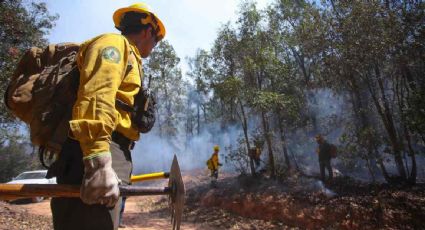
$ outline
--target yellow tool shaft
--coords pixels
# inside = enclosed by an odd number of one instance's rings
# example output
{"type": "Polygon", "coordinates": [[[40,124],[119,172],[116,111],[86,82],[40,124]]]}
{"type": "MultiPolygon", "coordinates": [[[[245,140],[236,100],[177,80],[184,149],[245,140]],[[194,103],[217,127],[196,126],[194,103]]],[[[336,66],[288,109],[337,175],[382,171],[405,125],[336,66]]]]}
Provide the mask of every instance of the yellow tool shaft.
{"type": "Polygon", "coordinates": [[[169,173],[167,172],[155,172],[157,173],[152,173],[139,175],[135,175],[131,176],[131,182],[138,182],[150,180],[160,179],[164,179],[169,177],[169,173]]]}

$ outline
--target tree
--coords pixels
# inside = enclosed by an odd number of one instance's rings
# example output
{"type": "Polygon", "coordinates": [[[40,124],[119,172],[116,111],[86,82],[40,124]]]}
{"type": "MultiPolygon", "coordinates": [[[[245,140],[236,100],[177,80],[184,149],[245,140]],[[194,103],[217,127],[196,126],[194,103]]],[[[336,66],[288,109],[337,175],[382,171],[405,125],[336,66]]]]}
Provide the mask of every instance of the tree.
{"type": "MultiPolygon", "coordinates": [[[[45,37],[53,27],[59,15],[51,15],[48,11],[44,2],[35,1],[13,0],[2,0],[0,4],[0,94],[4,95],[7,85],[12,74],[21,55],[32,46],[36,46],[41,47],[47,44],[45,37]]],[[[0,160],[2,163],[0,166],[0,180],[4,183],[23,171],[35,169],[40,167],[36,156],[31,149],[31,145],[23,140],[23,135],[18,127],[19,123],[14,120],[5,107],[4,103],[0,103],[0,160]]]]}
{"type": "MultiPolygon", "coordinates": [[[[340,158],[364,162],[372,178],[376,179],[376,164],[387,181],[415,183],[417,169],[415,155],[425,144],[423,99],[425,95],[425,82],[423,76],[425,69],[425,49],[423,45],[425,38],[425,4],[421,1],[321,1],[304,0],[300,1],[276,0],[264,11],[257,10],[255,2],[247,0],[241,3],[235,28],[228,22],[219,31],[211,52],[200,52],[193,60],[192,79],[210,96],[205,104],[216,108],[205,106],[211,116],[221,121],[222,125],[237,124],[242,130],[247,152],[250,147],[250,132],[260,127],[268,151],[269,169],[274,176],[274,157],[279,161],[282,153],[287,169],[291,167],[289,155],[290,149],[311,145],[312,134],[323,133],[338,133],[342,142],[341,149],[345,151],[340,158]],[[342,101],[341,113],[321,117],[316,109],[312,105],[320,106],[319,92],[331,92],[332,96],[342,101]],[[386,168],[386,153],[391,154],[397,170],[395,178],[386,168]],[[278,137],[282,145],[276,145],[278,137]],[[343,135],[338,131],[342,127],[343,135]]],[[[241,142],[233,154],[243,161],[241,142]]],[[[311,151],[304,148],[298,148],[303,152],[311,151]]],[[[201,124],[198,114],[198,129],[201,124]]],[[[327,104],[332,105],[333,101],[329,100],[327,104]]]]}
{"type": "Polygon", "coordinates": [[[201,111],[202,109],[204,119],[203,123],[207,123],[206,104],[207,100],[207,96],[211,89],[209,85],[214,73],[214,71],[211,66],[211,55],[207,51],[203,50],[198,50],[194,58],[189,58],[189,66],[191,71],[187,74],[195,81],[195,85],[193,93],[189,95],[189,98],[196,107],[196,127],[197,135],[199,135],[201,131],[201,111]]]}
{"type": "MultiPolygon", "coordinates": [[[[32,46],[42,46],[46,45],[47,41],[45,37],[54,26],[54,21],[58,19],[58,15],[51,15],[48,11],[45,3],[34,1],[12,0],[4,0],[0,2],[0,56],[0,95],[4,95],[8,81],[12,75],[20,56],[29,48],[32,46]]],[[[4,103],[1,103],[0,108],[0,123],[11,122],[11,117],[7,112],[4,103]]]]}
{"type": "Polygon", "coordinates": [[[420,133],[412,133],[412,129],[408,127],[405,111],[409,109],[409,97],[417,92],[419,81],[416,74],[418,58],[423,60],[417,52],[422,52],[423,48],[417,46],[423,30],[419,24],[423,22],[423,3],[407,1],[382,2],[378,1],[364,2],[341,1],[337,2],[332,1],[323,3],[320,15],[313,22],[313,26],[301,27],[300,31],[304,41],[311,45],[306,46],[306,53],[313,57],[317,57],[317,75],[324,86],[331,88],[338,92],[348,92],[352,99],[354,116],[360,125],[357,131],[360,143],[369,143],[366,148],[369,156],[374,157],[378,151],[376,144],[380,141],[361,141],[361,136],[370,138],[370,135],[363,135],[370,129],[377,130],[375,138],[384,137],[384,142],[389,146],[398,170],[398,176],[401,181],[414,181],[416,176],[416,168],[415,153],[411,143],[413,136],[420,133]],[[402,159],[406,152],[410,154],[412,169],[409,176],[408,164],[402,159]],[[328,28],[315,34],[305,28],[328,28]],[[382,129],[374,127],[374,117],[382,124],[382,129]],[[307,41],[320,41],[312,43],[307,41]]]}
{"type": "Polygon", "coordinates": [[[18,130],[10,127],[3,127],[3,125],[0,129],[1,130],[0,141],[0,162],[2,162],[0,165],[0,182],[6,182],[24,171],[32,170],[42,168],[37,158],[37,154],[35,154],[30,143],[24,141],[25,138],[18,134],[18,130]]]}
{"type": "Polygon", "coordinates": [[[161,41],[158,46],[151,54],[147,60],[146,64],[143,65],[145,69],[145,78],[147,78],[156,97],[158,102],[157,105],[157,115],[156,122],[159,134],[162,137],[176,137],[179,129],[179,121],[184,109],[183,100],[182,96],[185,92],[184,83],[179,65],[180,60],[171,44],[167,41],[161,41]]]}

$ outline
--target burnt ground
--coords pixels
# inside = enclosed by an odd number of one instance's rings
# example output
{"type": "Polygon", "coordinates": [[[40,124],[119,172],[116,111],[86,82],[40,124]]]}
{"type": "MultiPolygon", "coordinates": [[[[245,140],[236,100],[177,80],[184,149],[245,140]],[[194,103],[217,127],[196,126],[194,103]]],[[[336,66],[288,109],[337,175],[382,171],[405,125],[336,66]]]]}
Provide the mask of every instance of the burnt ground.
{"type": "MultiPolygon", "coordinates": [[[[408,187],[394,187],[383,184],[379,185],[373,185],[361,183],[348,178],[339,178],[325,186],[315,178],[295,177],[279,182],[263,177],[254,178],[227,174],[221,175],[216,188],[211,187],[207,175],[201,169],[184,173],[183,178],[187,189],[186,204],[181,229],[425,229],[425,184],[408,187]]],[[[170,229],[169,214],[166,197],[133,197],[128,199],[124,216],[125,229],[170,229]]],[[[34,204],[11,204],[0,201],[0,229],[51,229],[51,216],[49,210],[49,200],[34,204]]],[[[162,186],[165,182],[159,182],[150,185],[162,186]]]]}
{"type": "Polygon", "coordinates": [[[283,224],[288,227],[297,227],[305,229],[425,229],[425,184],[420,184],[413,186],[399,187],[382,184],[374,185],[362,183],[347,177],[336,178],[333,182],[325,185],[313,178],[295,177],[279,182],[262,177],[255,178],[240,176],[227,178],[219,181],[218,188],[212,189],[206,185],[188,190],[189,203],[193,203],[208,207],[218,207],[244,217],[272,221],[283,224]]]}

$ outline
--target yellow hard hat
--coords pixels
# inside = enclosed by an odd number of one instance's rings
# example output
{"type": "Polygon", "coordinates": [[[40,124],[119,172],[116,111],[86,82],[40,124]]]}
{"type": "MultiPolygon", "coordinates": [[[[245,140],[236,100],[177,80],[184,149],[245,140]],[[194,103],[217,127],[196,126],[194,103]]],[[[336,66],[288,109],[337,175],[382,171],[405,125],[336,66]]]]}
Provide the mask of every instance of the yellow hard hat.
{"type": "Polygon", "coordinates": [[[137,3],[135,4],[128,6],[130,7],[121,8],[115,11],[113,15],[113,19],[115,26],[115,27],[119,28],[121,24],[121,21],[126,12],[134,12],[145,13],[149,16],[148,17],[144,19],[142,19],[141,23],[144,24],[151,24],[154,29],[157,33],[156,35],[158,39],[158,41],[162,40],[165,36],[166,32],[165,28],[162,22],[150,8],[147,4],[143,3],[137,3]]]}
{"type": "Polygon", "coordinates": [[[219,151],[220,149],[221,148],[217,145],[215,145],[213,149],[215,150],[213,151],[219,151]]]}
{"type": "Polygon", "coordinates": [[[323,136],[321,134],[317,134],[315,137],[316,140],[323,140],[323,136]]]}

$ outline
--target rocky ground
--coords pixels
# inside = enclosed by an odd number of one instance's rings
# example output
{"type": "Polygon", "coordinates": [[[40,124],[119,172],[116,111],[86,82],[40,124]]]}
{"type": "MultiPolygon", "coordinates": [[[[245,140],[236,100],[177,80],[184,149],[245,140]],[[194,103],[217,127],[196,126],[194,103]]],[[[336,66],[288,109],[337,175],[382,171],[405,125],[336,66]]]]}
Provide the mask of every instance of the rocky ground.
{"type": "MultiPolygon", "coordinates": [[[[315,178],[293,177],[281,182],[272,181],[264,177],[252,178],[228,174],[222,175],[216,188],[212,188],[206,175],[202,170],[194,170],[183,175],[187,191],[186,204],[181,229],[324,229],[425,229],[425,185],[421,184],[411,187],[393,187],[386,185],[369,185],[354,181],[348,178],[339,178],[325,186],[315,178]]],[[[124,216],[125,229],[171,229],[166,197],[133,197],[128,199],[124,216]]],[[[9,230],[18,229],[52,229],[49,200],[38,203],[28,203],[12,204],[0,201],[0,228],[9,230]]],[[[148,186],[163,186],[165,182],[157,182],[148,186]]]]}

